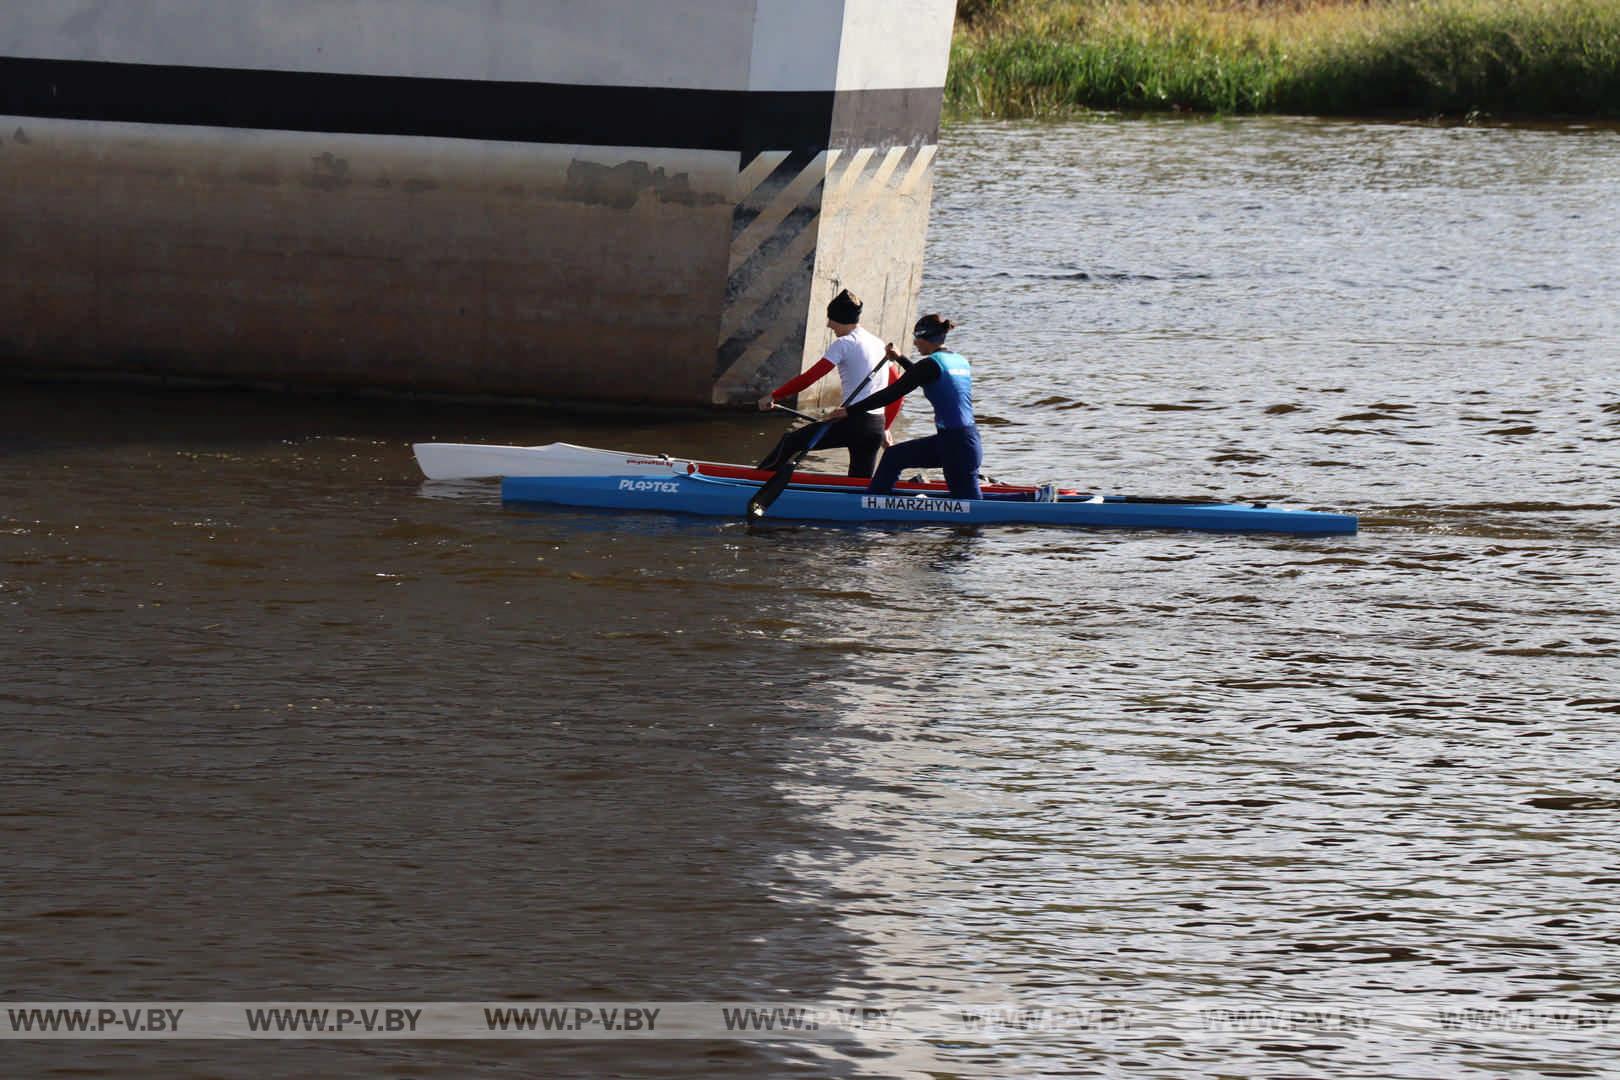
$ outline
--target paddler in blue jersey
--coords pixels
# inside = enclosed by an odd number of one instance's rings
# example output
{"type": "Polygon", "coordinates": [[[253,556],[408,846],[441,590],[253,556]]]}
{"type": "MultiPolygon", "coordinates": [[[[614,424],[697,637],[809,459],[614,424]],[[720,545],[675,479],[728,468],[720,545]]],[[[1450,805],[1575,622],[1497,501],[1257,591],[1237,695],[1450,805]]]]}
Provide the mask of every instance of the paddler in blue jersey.
{"type": "Polygon", "coordinates": [[[836,410],[829,419],[837,420],[850,413],[860,413],[882,408],[920,387],[934,409],[935,435],[894,445],[884,453],[867,491],[873,494],[891,493],[903,469],[942,467],[952,498],[981,499],[978,475],[983,453],[973,411],[970,365],[965,358],[945,347],[946,336],[956,325],[936,314],[922,316],[914,326],[914,345],[923,358],[915,363],[903,358],[889,345],[886,356],[906,369],[900,380],[844,409],[836,410]]]}

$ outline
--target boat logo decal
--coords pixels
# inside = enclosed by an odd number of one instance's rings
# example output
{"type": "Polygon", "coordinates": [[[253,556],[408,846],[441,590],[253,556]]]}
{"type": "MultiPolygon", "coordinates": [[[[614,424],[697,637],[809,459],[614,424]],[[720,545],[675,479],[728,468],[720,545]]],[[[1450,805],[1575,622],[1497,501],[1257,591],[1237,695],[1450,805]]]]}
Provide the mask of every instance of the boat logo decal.
{"type": "Polygon", "coordinates": [[[680,490],[678,485],[675,481],[642,480],[620,479],[618,489],[622,491],[676,493],[680,490]]]}
{"type": "Polygon", "coordinates": [[[970,508],[966,500],[879,495],[864,495],[861,502],[862,509],[953,513],[954,514],[970,514],[970,508]]]}

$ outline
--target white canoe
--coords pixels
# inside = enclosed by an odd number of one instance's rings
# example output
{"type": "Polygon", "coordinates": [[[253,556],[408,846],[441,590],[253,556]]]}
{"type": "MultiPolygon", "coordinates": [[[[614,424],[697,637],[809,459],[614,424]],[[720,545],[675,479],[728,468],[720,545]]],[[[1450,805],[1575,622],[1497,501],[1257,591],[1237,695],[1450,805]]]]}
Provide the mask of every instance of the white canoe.
{"type": "Polygon", "coordinates": [[[448,443],[420,443],[412,445],[416,460],[424,475],[431,480],[457,480],[490,479],[512,476],[599,476],[667,475],[672,472],[686,473],[686,463],[661,455],[648,455],[597,449],[558,442],[539,446],[514,446],[448,443]]]}
{"type": "MultiPolygon", "coordinates": [[[[651,454],[606,450],[559,442],[537,446],[509,446],[484,444],[422,443],[412,445],[419,466],[428,480],[443,481],[537,477],[660,477],[702,474],[710,477],[764,482],[773,474],[747,466],[651,454]]],[[[832,474],[795,471],[792,482],[842,488],[865,488],[868,480],[832,474]]],[[[898,490],[928,492],[945,491],[945,483],[915,477],[897,483],[898,490]]],[[[986,494],[1030,493],[1036,487],[987,481],[981,486],[986,494]]],[[[1077,494],[1065,487],[1063,494],[1077,494]]]]}

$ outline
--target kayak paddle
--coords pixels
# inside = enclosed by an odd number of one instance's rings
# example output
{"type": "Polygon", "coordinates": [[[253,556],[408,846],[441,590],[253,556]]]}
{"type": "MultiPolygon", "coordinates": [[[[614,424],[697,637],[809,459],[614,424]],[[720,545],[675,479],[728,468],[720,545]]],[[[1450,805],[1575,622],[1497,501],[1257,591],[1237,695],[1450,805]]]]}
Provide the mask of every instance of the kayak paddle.
{"type": "MultiPolygon", "coordinates": [[[[750,499],[747,506],[747,515],[750,520],[762,518],[767,510],[787,487],[799,462],[815,448],[833,421],[824,420],[817,423],[817,428],[804,448],[784,461],[773,475],[750,499]]],[[[847,408],[871,380],[874,375],[891,362],[886,354],[848,396],[839,408],[847,408]]]]}

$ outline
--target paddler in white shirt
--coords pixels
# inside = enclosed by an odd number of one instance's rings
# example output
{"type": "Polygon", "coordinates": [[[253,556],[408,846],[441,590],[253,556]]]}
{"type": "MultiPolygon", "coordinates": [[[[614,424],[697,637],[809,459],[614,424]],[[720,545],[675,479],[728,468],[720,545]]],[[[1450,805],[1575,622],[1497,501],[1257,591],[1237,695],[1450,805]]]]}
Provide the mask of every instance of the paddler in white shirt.
{"type": "MultiPolygon", "coordinates": [[[[886,345],[877,337],[859,325],[863,307],[859,298],[846,289],[833,298],[827,308],[827,325],[836,336],[822,360],[758,400],[760,410],[769,411],[775,403],[799,393],[836,369],[840,380],[841,402],[865,382],[850,404],[856,403],[885,387],[899,375],[891,364],[886,372],[871,373],[885,361],[886,345]]],[[[842,447],[849,449],[849,477],[869,478],[873,475],[880,450],[888,443],[887,432],[900,410],[899,400],[881,412],[851,414],[830,426],[815,445],[817,450],[842,447]]],[[[756,468],[772,471],[805,448],[817,429],[814,424],[789,432],[756,468]]]]}

